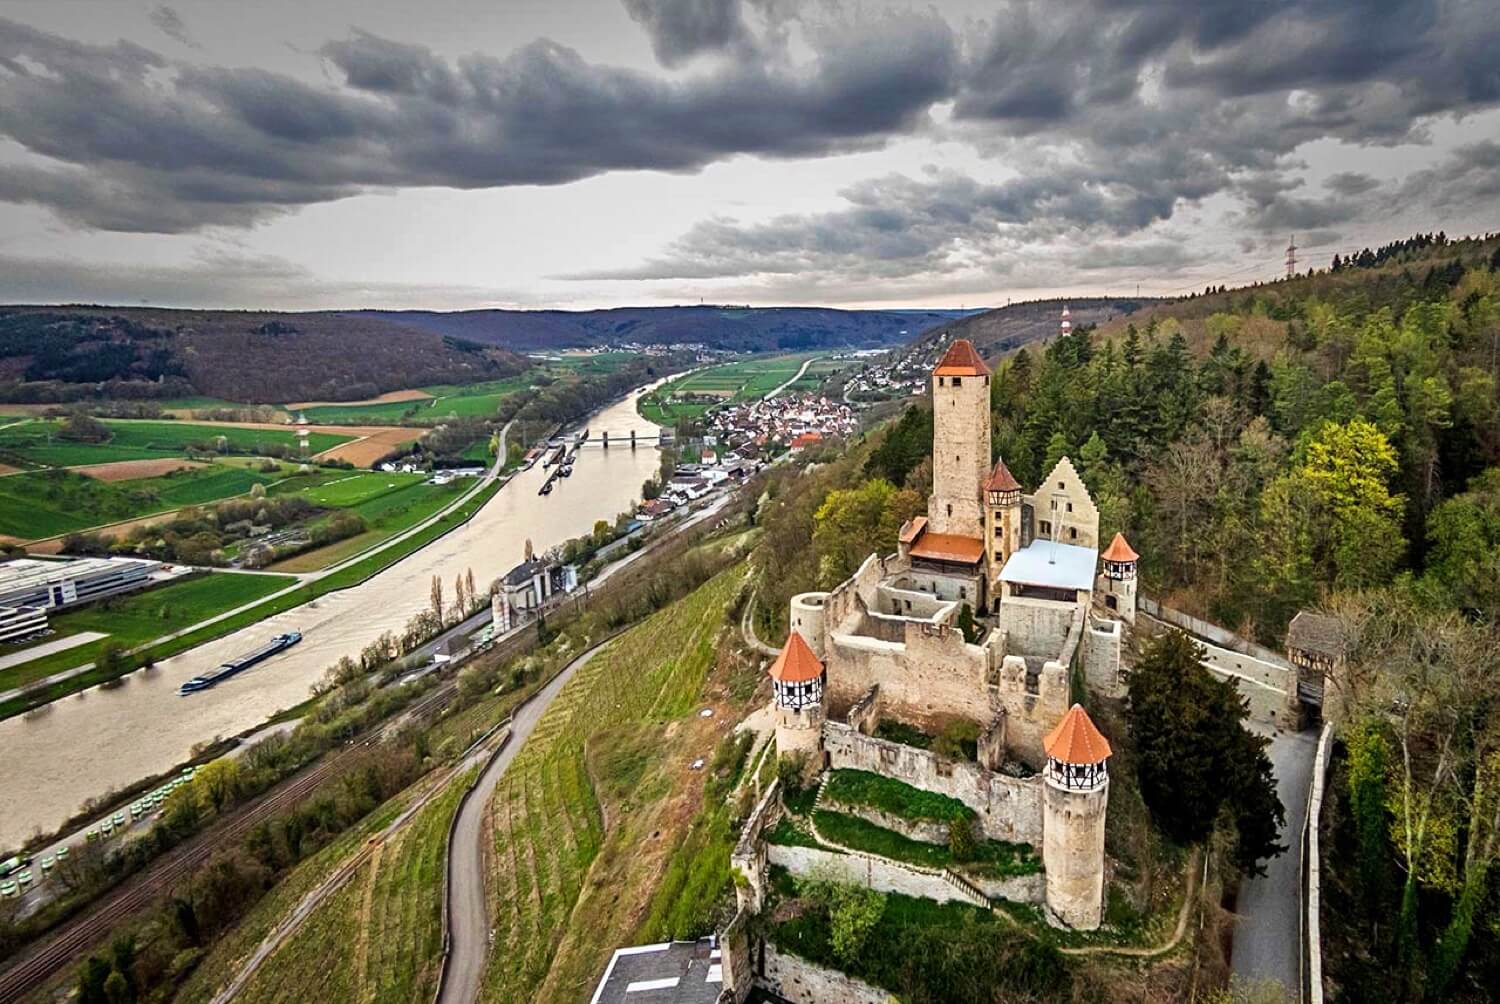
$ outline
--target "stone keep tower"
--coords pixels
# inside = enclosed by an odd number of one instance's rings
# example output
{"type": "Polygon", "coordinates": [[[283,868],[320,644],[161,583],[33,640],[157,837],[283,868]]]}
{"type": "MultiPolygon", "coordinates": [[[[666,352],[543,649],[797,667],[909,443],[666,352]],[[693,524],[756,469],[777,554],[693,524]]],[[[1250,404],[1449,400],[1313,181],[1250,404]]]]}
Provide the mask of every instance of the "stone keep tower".
{"type": "Polygon", "coordinates": [[[778,755],[785,755],[801,751],[816,759],[821,747],[821,730],[824,719],[825,667],[795,628],[789,634],[783,649],[768,671],[773,683],[776,738],[778,755]]]}
{"type": "Polygon", "coordinates": [[[1110,544],[1100,556],[1102,570],[1097,581],[1097,595],[1101,597],[1106,609],[1116,617],[1133,626],[1136,618],[1136,575],[1138,555],[1131,547],[1122,533],[1116,533],[1110,544]]]}
{"type": "Polygon", "coordinates": [[[1075,704],[1043,741],[1048,761],[1044,777],[1043,861],[1046,877],[1046,902],[1049,920],[1080,930],[1094,930],[1102,923],[1105,827],[1108,792],[1107,760],[1112,749],[1081,706],[1075,704]]]}
{"type": "Polygon", "coordinates": [[[990,410],[990,372],[968,339],[954,340],[933,373],[934,442],[933,447],[933,489],[929,502],[929,531],[979,539],[985,526],[979,492],[989,472],[991,443],[990,410]]]}
{"type": "Polygon", "coordinates": [[[1009,557],[1022,546],[1022,488],[1001,458],[996,464],[983,486],[985,525],[984,537],[989,570],[988,581],[988,594],[993,600],[994,612],[998,612],[1002,591],[999,581],[999,575],[1009,557]]]}

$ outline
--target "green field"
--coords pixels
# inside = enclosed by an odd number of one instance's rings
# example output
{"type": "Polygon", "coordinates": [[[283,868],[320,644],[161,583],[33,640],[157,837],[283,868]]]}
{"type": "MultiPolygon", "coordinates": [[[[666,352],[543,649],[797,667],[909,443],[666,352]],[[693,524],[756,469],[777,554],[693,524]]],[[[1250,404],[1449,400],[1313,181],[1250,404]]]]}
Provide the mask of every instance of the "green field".
{"type": "Polygon", "coordinates": [[[307,409],[302,412],[311,424],[400,424],[429,425],[438,423],[450,417],[492,417],[504,397],[530,386],[536,370],[515,377],[469,385],[436,385],[418,388],[433,396],[426,400],[404,401],[349,405],[330,405],[307,409]]]}
{"type": "MultiPolygon", "coordinates": [[[[354,562],[322,578],[244,611],[171,640],[154,645],[143,655],[159,661],[177,653],[222,636],[329,593],[355,585],[425,546],[468,519],[500,489],[500,482],[492,482],[438,521],[391,547],[354,562]]],[[[0,704],[0,719],[16,715],[71,693],[105,682],[114,677],[96,668],[78,676],[0,704]]],[[[282,576],[222,574],[228,579],[286,579],[282,576]]],[[[65,658],[45,674],[82,663],[85,659],[69,660],[65,658]]]]}
{"type": "MultiPolygon", "coordinates": [[[[251,428],[183,422],[110,420],[105,422],[113,434],[108,441],[96,444],[71,442],[57,438],[59,420],[37,420],[0,429],[0,459],[32,466],[73,466],[181,455],[191,447],[212,452],[255,453],[257,446],[266,445],[298,449],[300,439],[293,430],[251,428]]],[[[313,432],[308,437],[308,453],[316,454],[355,437],[313,432]]]]}
{"type": "Polygon", "coordinates": [[[811,352],[791,355],[758,357],[712,366],[669,382],[650,394],[642,396],[638,404],[640,415],[660,425],[673,426],[678,420],[698,418],[711,408],[711,404],[670,400],[676,395],[709,394],[726,403],[758,399],[793,377],[811,352]]]}
{"type": "MultiPolygon", "coordinates": [[[[394,477],[408,479],[393,488],[384,488],[344,506],[365,519],[368,528],[366,532],[292,557],[271,567],[274,571],[305,572],[323,568],[354,555],[391,537],[429,517],[451,503],[473,484],[464,478],[445,485],[430,485],[419,475],[395,475],[376,474],[358,476],[375,479],[381,486],[392,483],[394,477]]],[[[352,495],[356,486],[339,485],[312,490],[333,493],[344,491],[352,495]]]]}
{"type": "MultiPolygon", "coordinates": [[[[31,644],[41,644],[68,635],[91,631],[110,635],[108,639],[101,639],[0,671],[0,691],[21,686],[48,675],[91,662],[109,639],[130,647],[190,626],[222,612],[262,598],[296,582],[292,577],[280,575],[209,573],[49,617],[54,633],[31,644]]],[[[30,645],[0,645],[0,655],[9,655],[30,645]]]]}
{"type": "Polygon", "coordinates": [[[420,474],[332,471],[320,471],[303,475],[297,475],[279,484],[273,494],[277,495],[295,493],[322,507],[353,507],[391,493],[398,492],[423,482],[426,476],[420,474]],[[304,479],[317,482],[304,484],[304,479]]]}
{"type": "Polygon", "coordinates": [[[248,492],[254,484],[269,484],[277,477],[242,467],[217,464],[202,468],[192,468],[153,478],[109,483],[66,470],[35,471],[0,477],[0,533],[26,540],[40,539],[192,505],[203,504],[248,492]]]}
{"type": "MultiPolygon", "coordinates": [[[[585,762],[587,740],[610,730],[640,728],[690,716],[714,658],[715,641],[728,605],[743,581],[743,569],[737,566],[723,572],[695,592],[634,627],[576,672],[543,716],[491,797],[490,809],[495,841],[491,881],[486,884],[494,937],[481,992],[482,1000],[535,1000],[569,926],[591,923],[574,917],[590,869],[606,838],[598,794],[585,762]]],[[[571,1000],[580,999],[571,984],[562,991],[571,1000]]],[[[592,944],[594,952],[606,951],[605,946],[592,944]]]]}

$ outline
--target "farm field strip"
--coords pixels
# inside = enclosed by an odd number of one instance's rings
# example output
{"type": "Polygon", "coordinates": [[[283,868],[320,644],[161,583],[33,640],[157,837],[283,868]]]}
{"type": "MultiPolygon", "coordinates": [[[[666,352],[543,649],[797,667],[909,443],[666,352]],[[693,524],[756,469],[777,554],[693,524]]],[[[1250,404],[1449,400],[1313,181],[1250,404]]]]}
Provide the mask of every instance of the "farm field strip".
{"type": "Polygon", "coordinates": [[[710,394],[725,403],[758,399],[793,377],[812,352],[792,355],[753,358],[716,365],[686,375],[666,384],[651,394],[643,396],[638,407],[642,416],[659,424],[672,425],[678,418],[695,418],[708,410],[711,405],[668,400],[675,395],[710,394]]]}
{"type": "Polygon", "coordinates": [[[490,811],[495,843],[489,898],[494,939],[480,999],[487,1001],[530,1000],[546,977],[605,835],[599,802],[585,764],[584,747],[588,734],[610,727],[682,716],[692,711],[714,657],[713,643],[732,597],[742,581],[742,568],[732,567],[681,600],[626,632],[576,673],[549,708],[492,795],[490,811]]]}
{"type": "MultiPolygon", "coordinates": [[[[181,454],[194,445],[214,453],[221,443],[238,452],[254,453],[258,446],[273,446],[297,450],[300,438],[291,427],[258,428],[253,426],[169,421],[102,420],[111,433],[111,439],[100,443],[74,442],[58,438],[61,420],[39,420],[0,429],[0,455],[12,455],[32,464],[69,467],[123,460],[153,459],[164,455],[181,454]]],[[[313,430],[307,436],[309,453],[319,453],[349,441],[353,436],[313,430]]]]}
{"type": "Polygon", "coordinates": [[[0,533],[26,540],[35,540],[174,510],[185,505],[201,504],[243,494],[257,484],[271,484],[276,478],[242,467],[212,464],[154,477],[134,480],[108,481],[65,470],[29,471],[0,478],[0,533]]]}

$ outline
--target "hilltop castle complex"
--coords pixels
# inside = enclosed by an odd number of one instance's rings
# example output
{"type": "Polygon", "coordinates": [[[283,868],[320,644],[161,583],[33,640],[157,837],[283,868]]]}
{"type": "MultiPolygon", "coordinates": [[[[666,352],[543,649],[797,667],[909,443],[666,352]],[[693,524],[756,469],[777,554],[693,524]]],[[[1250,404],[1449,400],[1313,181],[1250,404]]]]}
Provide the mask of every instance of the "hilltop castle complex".
{"type": "MultiPolygon", "coordinates": [[[[1032,846],[1041,856],[1041,873],[1031,881],[987,886],[949,872],[926,891],[891,868],[867,867],[861,883],[941,899],[1015,898],[1039,904],[1052,924],[1091,930],[1102,923],[1109,744],[1071,695],[1075,673],[1092,692],[1121,695],[1121,651],[1136,614],[1136,554],[1118,533],[1100,554],[1099,513],[1074,465],[1064,457],[1030,494],[991,452],[989,370],[969,341],[952,343],[932,374],[933,484],[927,512],[902,526],[892,554],[871,554],[852,577],[831,591],[799,594],[790,601],[790,637],[771,669],[778,754],[806,753],[817,769],[865,771],[954,798],[972,810],[978,837],[1032,846]],[[903,729],[930,736],[963,722],[979,732],[974,758],[954,760],[892,739],[903,729]],[[973,619],[968,638],[959,624],[973,619]]],[[[736,864],[749,878],[745,901],[757,910],[767,862],[798,870],[796,855],[765,847],[766,820],[756,813],[736,853],[736,864]]]]}

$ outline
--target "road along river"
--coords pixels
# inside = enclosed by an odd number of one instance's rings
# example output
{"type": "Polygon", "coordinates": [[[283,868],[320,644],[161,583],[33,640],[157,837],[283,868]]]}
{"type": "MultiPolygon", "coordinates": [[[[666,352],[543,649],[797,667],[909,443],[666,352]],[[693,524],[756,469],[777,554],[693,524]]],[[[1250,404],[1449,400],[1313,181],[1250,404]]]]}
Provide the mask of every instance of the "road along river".
{"type": "MultiPolygon", "coordinates": [[[[167,769],[186,758],[195,744],[244,731],[306,698],[310,688],[341,655],[355,655],[385,630],[399,631],[414,613],[428,606],[431,578],[439,575],[450,603],[454,576],[471,569],[480,589],[521,561],[527,538],[539,551],[591,530],[595,520],[612,518],[638,501],[642,483],[657,471],[661,454],[653,445],[630,450],[628,442],[603,450],[593,445],[580,450],[571,478],[559,480],[550,496],[536,494],[547,473],[540,465],[515,477],[471,521],[359,585],[329,595],[159,663],[155,670],[132,673],[119,687],[91,689],[0,724],[0,847],[15,846],[36,830],[51,831],[90,798],[167,769]],[[292,628],[304,632],[302,643],[204,692],[180,698],[176,691],[183,681],[292,628]]],[[[658,428],[637,415],[634,400],[644,389],[588,420],[589,428],[627,439],[631,430],[654,435],[658,428]]]]}

